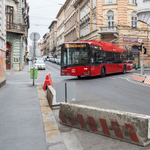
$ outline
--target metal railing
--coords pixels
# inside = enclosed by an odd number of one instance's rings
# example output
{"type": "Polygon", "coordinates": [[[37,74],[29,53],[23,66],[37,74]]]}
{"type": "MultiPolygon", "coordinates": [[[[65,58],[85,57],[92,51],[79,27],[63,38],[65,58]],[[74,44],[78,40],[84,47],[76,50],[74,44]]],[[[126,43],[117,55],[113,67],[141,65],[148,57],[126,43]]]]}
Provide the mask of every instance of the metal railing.
{"type": "Polygon", "coordinates": [[[26,31],[25,28],[26,30],[26,25],[19,24],[7,22],[6,25],[6,29],[9,30],[13,31],[16,32],[14,31],[19,32],[25,32],[26,31]]]}
{"type": "Polygon", "coordinates": [[[114,33],[118,32],[118,27],[114,26],[108,27],[109,26],[105,27],[99,27],[99,33],[114,33]]]}

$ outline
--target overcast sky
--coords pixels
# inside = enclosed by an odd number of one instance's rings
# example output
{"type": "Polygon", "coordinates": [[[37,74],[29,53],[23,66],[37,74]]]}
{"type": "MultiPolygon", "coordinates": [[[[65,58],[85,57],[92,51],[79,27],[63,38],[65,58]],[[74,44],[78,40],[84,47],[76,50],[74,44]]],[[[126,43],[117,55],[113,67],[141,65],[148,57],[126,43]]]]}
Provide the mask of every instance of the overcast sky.
{"type": "Polygon", "coordinates": [[[29,13],[30,27],[28,37],[28,44],[31,45],[30,34],[33,32],[38,32],[40,34],[40,38],[42,39],[44,34],[48,32],[49,31],[48,28],[52,21],[56,19],[57,14],[60,9],[62,5],[63,4],[64,4],[66,0],[27,0],[27,3],[29,3],[29,8],[30,6],[29,13]]]}

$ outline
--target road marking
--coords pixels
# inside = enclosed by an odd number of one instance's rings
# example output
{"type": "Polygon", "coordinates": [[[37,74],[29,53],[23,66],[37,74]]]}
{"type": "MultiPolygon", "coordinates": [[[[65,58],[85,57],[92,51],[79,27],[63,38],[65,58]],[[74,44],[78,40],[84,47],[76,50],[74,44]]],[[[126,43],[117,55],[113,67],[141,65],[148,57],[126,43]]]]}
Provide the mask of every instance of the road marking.
{"type": "Polygon", "coordinates": [[[123,79],[127,79],[127,77],[119,77],[117,78],[123,79]]]}
{"type": "Polygon", "coordinates": [[[111,79],[115,79],[117,78],[109,77],[111,79]]]}

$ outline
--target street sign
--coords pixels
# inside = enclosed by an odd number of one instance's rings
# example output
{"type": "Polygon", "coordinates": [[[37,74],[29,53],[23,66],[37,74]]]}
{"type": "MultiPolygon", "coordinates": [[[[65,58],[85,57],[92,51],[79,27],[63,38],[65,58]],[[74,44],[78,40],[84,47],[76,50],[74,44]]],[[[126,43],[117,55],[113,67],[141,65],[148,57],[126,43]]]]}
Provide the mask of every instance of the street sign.
{"type": "Polygon", "coordinates": [[[138,42],[142,43],[142,39],[138,39],[138,42]]]}
{"type": "Polygon", "coordinates": [[[30,35],[30,39],[33,41],[38,41],[40,38],[40,34],[36,32],[32,32],[30,35]]]}

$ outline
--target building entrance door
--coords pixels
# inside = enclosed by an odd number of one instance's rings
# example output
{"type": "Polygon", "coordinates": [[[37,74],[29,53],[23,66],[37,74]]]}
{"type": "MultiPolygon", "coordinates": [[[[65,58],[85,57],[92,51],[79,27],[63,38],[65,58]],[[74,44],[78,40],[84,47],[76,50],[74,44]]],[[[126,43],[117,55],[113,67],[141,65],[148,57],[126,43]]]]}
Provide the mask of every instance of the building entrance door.
{"type": "Polygon", "coordinates": [[[6,47],[6,68],[7,70],[11,69],[11,48],[9,44],[7,42],[6,47]]]}
{"type": "Polygon", "coordinates": [[[132,51],[134,60],[133,63],[134,68],[135,67],[137,63],[139,68],[140,66],[140,53],[138,49],[138,46],[134,45],[133,47],[132,45],[132,51]]]}

